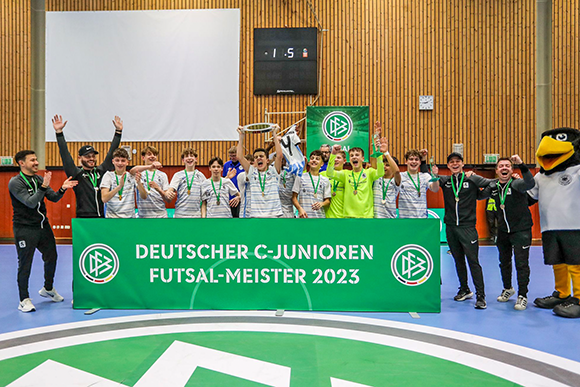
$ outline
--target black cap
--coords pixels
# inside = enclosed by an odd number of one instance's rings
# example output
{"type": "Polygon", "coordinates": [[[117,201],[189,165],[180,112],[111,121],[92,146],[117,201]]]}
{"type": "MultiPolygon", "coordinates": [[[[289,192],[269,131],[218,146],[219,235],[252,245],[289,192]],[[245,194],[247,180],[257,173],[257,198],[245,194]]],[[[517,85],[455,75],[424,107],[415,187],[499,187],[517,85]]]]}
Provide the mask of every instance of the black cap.
{"type": "Polygon", "coordinates": [[[456,152],[451,152],[447,157],[447,162],[448,164],[450,160],[455,157],[459,158],[462,162],[463,161],[463,157],[460,153],[456,152]]]}
{"type": "Polygon", "coordinates": [[[90,145],[86,145],[82,147],[81,147],[78,152],[79,156],[85,156],[90,153],[94,153],[96,156],[98,153],[94,148],[94,147],[90,145]]]}

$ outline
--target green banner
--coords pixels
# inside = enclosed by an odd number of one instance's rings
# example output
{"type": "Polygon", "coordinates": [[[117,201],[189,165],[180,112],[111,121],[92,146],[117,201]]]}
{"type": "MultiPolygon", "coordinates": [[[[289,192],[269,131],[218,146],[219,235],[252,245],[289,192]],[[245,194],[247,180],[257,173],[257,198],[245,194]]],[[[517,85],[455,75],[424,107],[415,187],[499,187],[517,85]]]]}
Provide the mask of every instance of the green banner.
{"type": "Polygon", "coordinates": [[[122,219],[73,219],[74,308],[165,309],[234,309],[238,310],[269,309],[339,311],[429,312],[440,312],[440,272],[439,223],[432,219],[122,219]]]}
{"type": "Polygon", "coordinates": [[[432,208],[428,209],[428,217],[431,218],[437,219],[440,223],[440,241],[441,243],[445,243],[447,242],[446,235],[446,226],[444,222],[443,221],[445,212],[444,208],[432,208]]]}
{"type": "Polygon", "coordinates": [[[307,131],[307,155],[314,150],[319,149],[322,144],[330,144],[331,148],[335,143],[341,145],[342,149],[348,153],[348,150],[354,147],[361,147],[365,152],[365,160],[369,161],[369,155],[374,151],[369,152],[369,106],[326,106],[320,107],[309,106],[306,111],[307,131]]]}

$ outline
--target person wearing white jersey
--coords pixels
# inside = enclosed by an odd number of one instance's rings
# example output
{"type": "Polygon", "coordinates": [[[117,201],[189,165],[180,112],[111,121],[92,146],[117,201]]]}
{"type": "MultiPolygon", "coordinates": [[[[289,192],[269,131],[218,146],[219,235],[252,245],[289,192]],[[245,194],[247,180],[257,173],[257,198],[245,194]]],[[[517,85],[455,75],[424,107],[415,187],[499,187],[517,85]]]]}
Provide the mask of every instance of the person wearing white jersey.
{"type": "Polygon", "coordinates": [[[221,177],[223,170],[223,161],[220,157],[215,157],[210,160],[209,164],[211,173],[211,177],[203,182],[201,190],[203,203],[201,209],[201,218],[232,218],[231,207],[238,206],[240,197],[238,190],[229,178],[225,178],[221,177]]]}
{"type": "MultiPolygon", "coordinates": [[[[243,172],[238,173],[236,177],[240,193],[239,216],[241,218],[247,218],[251,217],[251,207],[250,203],[251,199],[251,193],[249,189],[249,180],[245,171],[241,171],[243,172]]],[[[245,155],[245,159],[249,161],[252,166],[254,162],[254,157],[250,154],[245,155]]]]}
{"type": "Polygon", "coordinates": [[[106,172],[102,179],[100,187],[102,199],[105,204],[105,214],[106,218],[135,218],[135,195],[137,189],[139,194],[143,199],[147,194],[141,180],[140,172],[136,171],[134,176],[126,171],[129,156],[127,151],[122,148],[118,148],[113,153],[113,158],[112,162],[116,170],[106,172]]]}
{"type": "Polygon", "coordinates": [[[243,166],[250,182],[251,202],[251,218],[271,218],[282,217],[282,210],[279,193],[279,185],[281,168],[283,155],[279,138],[277,134],[279,126],[275,125],[273,136],[276,152],[276,156],[272,165],[269,164],[268,152],[263,148],[258,148],[253,151],[254,161],[253,167],[243,156],[243,142],[245,134],[241,125],[237,130],[239,135],[239,139],[237,149],[238,158],[243,166]]]}
{"type": "Polygon", "coordinates": [[[283,169],[280,176],[279,190],[279,194],[284,218],[295,218],[294,204],[292,199],[293,195],[293,190],[294,184],[297,179],[297,175],[290,172],[286,164],[284,157],[282,161],[283,169]]]}
{"type": "Polygon", "coordinates": [[[303,173],[301,177],[296,179],[293,186],[293,191],[292,202],[297,209],[300,218],[326,218],[324,208],[330,204],[331,191],[330,190],[330,182],[328,178],[319,174],[319,170],[323,162],[323,156],[321,150],[316,150],[310,153],[309,168],[309,172],[303,173]]]}
{"type": "Polygon", "coordinates": [[[396,201],[399,193],[399,186],[401,182],[401,176],[396,160],[387,152],[383,155],[384,171],[384,176],[373,182],[374,208],[374,218],[397,218],[397,205],[396,201]]]}
{"type": "Polygon", "coordinates": [[[405,160],[407,167],[407,171],[401,174],[401,179],[399,197],[399,218],[428,218],[427,205],[427,189],[437,193],[439,189],[439,181],[430,181],[432,177],[429,173],[424,173],[420,172],[421,160],[422,154],[417,150],[408,150],[405,155],[405,160]]]}
{"type": "Polygon", "coordinates": [[[196,165],[198,158],[198,154],[193,148],[185,148],[182,152],[181,159],[184,166],[184,170],[179,171],[174,174],[169,185],[169,190],[175,193],[177,197],[175,207],[174,218],[201,218],[201,195],[202,193],[201,188],[206,178],[202,172],[196,169],[196,165]]]}
{"type": "Polygon", "coordinates": [[[158,150],[152,146],[147,146],[141,152],[142,159],[145,165],[132,168],[130,173],[141,172],[141,179],[143,184],[146,189],[147,195],[144,199],[138,196],[138,214],[139,218],[167,218],[166,203],[170,202],[175,198],[176,194],[173,190],[169,190],[169,183],[167,175],[158,169],[163,166],[157,161],[158,155],[158,150]]]}

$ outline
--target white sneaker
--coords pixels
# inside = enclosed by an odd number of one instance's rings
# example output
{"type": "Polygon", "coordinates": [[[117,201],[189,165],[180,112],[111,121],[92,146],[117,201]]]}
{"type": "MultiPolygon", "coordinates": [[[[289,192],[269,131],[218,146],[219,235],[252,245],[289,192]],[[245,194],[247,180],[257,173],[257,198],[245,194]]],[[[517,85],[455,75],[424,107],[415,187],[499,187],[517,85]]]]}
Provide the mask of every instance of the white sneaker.
{"type": "Polygon", "coordinates": [[[27,298],[25,299],[19,303],[18,309],[23,312],[30,312],[35,311],[35,308],[30,298],[27,298]]]}
{"type": "Polygon", "coordinates": [[[500,296],[497,297],[497,301],[500,302],[507,302],[510,298],[512,296],[515,294],[515,290],[512,288],[508,289],[504,289],[500,295],[500,296]]]}
{"type": "Polygon", "coordinates": [[[514,309],[519,310],[525,310],[527,306],[527,298],[523,296],[519,295],[517,299],[515,306],[514,304],[514,309]]]}
{"type": "Polygon", "coordinates": [[[61,302],[65,299],[53,288],[51,291],[47,291],[44,287],[40,290],[39,291],[39,295],[46,298],[50,298],[53,302],[61,302]]]}

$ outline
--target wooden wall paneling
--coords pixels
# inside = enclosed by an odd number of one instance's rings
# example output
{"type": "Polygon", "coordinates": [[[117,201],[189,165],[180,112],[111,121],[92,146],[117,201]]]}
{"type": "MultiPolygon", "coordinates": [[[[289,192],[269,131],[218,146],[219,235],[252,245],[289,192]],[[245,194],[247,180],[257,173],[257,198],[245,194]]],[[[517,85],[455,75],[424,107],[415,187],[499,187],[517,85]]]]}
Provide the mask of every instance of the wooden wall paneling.
{"type": "MultiPolygon", "coordinates": [[[[349,2],[342,0],[334,2],[314,0],[312,4],[325,28],[329,30],[325,35],[319,105],[369,104],[372,120],[381,119],[391,135],[392,151],[400,156],[407,148],[429,146],[437,160],[443,160],[454,142],[463,142],[470,162],[480,162],[483,153],[494,152],[506,154],[518,151],[527,162],[533,162],[535,143],[533,128],[535,124],[534,57],[535,3],[522,0],[506,2],[434,1],[411,4],[402,0],[349,2]],[[436,107],[433,112],[417,112],[417,96],[422,93],[435,95],[436,107]]],[[[240,121],[245,123],[261,120],[265,107],[270,111],[302,111],[310,98],[301,96],[254,96],[252,92],[252,51],[253,27],[316,26],[307,3],[277,0],[241,1],[237,0],[121,1],[86,0],[76,1],[53,0],[47,2],[47,10],[109,10],[213,8],[240,7],[242,16],[240,58],[240,121]]],[[[2,1],[2,31],[11,31],[2,35],[2,74],[8,87],[2,87],[2,153],[8,154],[30,142],[28,130],[30,113],[28,27],[29,11],[23,2],[2,1]],[[17,127],[17,134],[6,131],[10,127],[17,127]],[[25,54],[14,58],[14,51],[25,54]]],[[[578,1],[554,0],[554,123],[579,127],[578,79],[579,75],[578,40],[578,1]]],[[[55,144],[47,144],[47,165],[61,165],[55,144]]],[[[164,162],[175,160],[181,146],[162,146],[164,162]]],[[[205,149],[200,161],[207,160],[205,153],[224,153],[229,145],[224,143],[205,149]]],[[[278,121],[285,127],[291,122],[287,115],[278,121]]],[[[249,141],[252,148],[261,144],[262,138],[249,141]]]]}
{"type": "Polygon", "coordinates": [[[30,147],[30,81],[29,77],[30,61],[30,44],[29,40],[30,30],[30,12],[29,3],[11,0],[2,2],[0,6],[0,44],[1,48],[0,67],[0,79],[2,92],[0,94],[0,111],[2,115],[0,122],[2,130],[0,149],[0,155],[13,155],[19,150],[30,147]]]}

